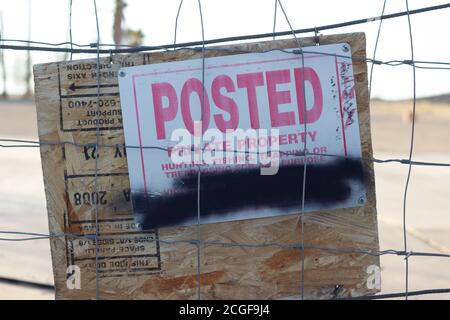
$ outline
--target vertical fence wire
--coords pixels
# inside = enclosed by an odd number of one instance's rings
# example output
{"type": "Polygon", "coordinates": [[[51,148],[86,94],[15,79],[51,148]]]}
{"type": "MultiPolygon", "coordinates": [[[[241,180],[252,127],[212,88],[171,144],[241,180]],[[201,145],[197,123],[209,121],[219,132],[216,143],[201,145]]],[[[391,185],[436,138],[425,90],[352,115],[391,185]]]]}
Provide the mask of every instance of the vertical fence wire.
{"type": "Polygon", "coordinates": [[[70,60],[74,59],[73,58],[73,44],[72,27],[72,16],[73,0],[69,0],[69,32],[70,50],[71,48],[70,56],[70,60]]]}
{"type": "MultiPolygon", "coordinates": [[[[204,106],[205,98],[204,91],[202,88],[202,93],[200,105],[201,105],[200,126],[200,133],[199,158],[198,170],[197,175],[197,222],[196,226],[197,238],[196,244],[197,252],[197,299],[200,300],[201,298],[201,163],[203,158],[202,153],[202,140],[203,124],[204,106]]],[[[201,0],[197,0],[200,19],[202,39],[203,43],[202,50],[202,87],[204,87],[205,75],[205,62],[204,29],[203,16],[202,9],[201,0]]],[[[180,0],[175,20],[174,33],[174,49],[177,42],[177,35],[178,23],[181,10],[183,4],[183,0],[180,0]]]]}
{"type": "MultiPolygon", "coordinates": [[[[383,19],[380,19],[375,42],[373,54],[373,58],[375,61],[379,41],[381,32],[382,22],[383,24],[383,19]]],[[[372,89],[372,85],[373,73],[375,64],[373,62],[371,65],[369,79],[368,96],[370,101],[372,89]]],[[[380,16],[383,16],[385,11],[387,0],[383,0],[383,4],[382,9],[380,16]]]]}
{"type": "MultiPolygon", "coordinates": [[[[98,156],[100,152],[100,123],[99,119],[100,115],[100,55],[99,51],[100,47],[100,34],[99,23],[96,0],[93,0],[95,19],[96,24],[97,44],[97,50],[96,59],[97,63],[96,68],[97,73],[96,78],[96,117],[97,121],[96,128],[95,157],[95,164],[94,187],[94,193],[97,194],[98,190],[98,156]]],[[[98,223],[99,217],[99,201],[96,201],[95,204],[95,296],[96,300],[99,300],[100,296],[99,269],[99,227],[98,223]]]]}
{"type": "Polygon", "coordinates": [[[273,25],[273,34],[274,34],[272,38],[272,40],[275,40],[276,37],[275,36],[277,20],[277,12],[278,4],[278,0],[275,0],[274,3],[274,8],[273,25]]]}
{"type": "Polygon", "coordinates": [[[200,125],[200,129],[199,136],[200,134],[199,153],[199,160],[197,180],[197,240],[197,270],[198,292],[198,300],[202,299],[201,298],[201,235],[201,169],[203,158],[203,123],[204,115],[205,93],[204,85],[205,79],[205,46],[204,42],[205,38],[204,33],[204,22],[203,17],[201,0],[198,0],[198,6],[201,25],[202,43],[203,41],[202,50],[202,87],[201,106],[200,125]]]}
{"type": "Polygon", "coordinates": [[[291,31],[297,43],[298,49],[300,51],[301,61],[302,87],[303,96],[304,130],[303,150],[304,156],[303,170],[301,194],[301,203],[300,216],[299,214],[301,233],[300,231],[301,257],[301,287],[300,294],[301,300],[304,300],[305,290],[305,250],[304,246],[305,230],[304,218],[305,206],[306,185],[307,171],[307,121],[306,98],[305,86],[304,67],[305,67],[304,60],[304,54],[302,50],[302,45],[300,41],[297,37],[292,26],[287,14],[282,4],[281,0],[278,0],[278,3],[282,12],[291,31]]]}
{"type": "MultiPolygon", "coordinates": [[[[408,251],[407,238],[407,201],[408,189],[410,181],[412,168],[411,164],[413,153],[415,130],[416,104],[416,70],[414,60],[414,51],[413,38],[412,27],[410,17],[409,4],[408,0],[405,0],[407,15],[409,34],[411,57],[412,74],[413,86],[412,119],[411,134],[409,154],[408,158],[410,162],[408,166],[408,170],[404,192],[403,201],[403,231],[404,251],[407,252],[408,251]]],[[[405,255],[405,299],[408,300],[409,282],[409,255],[405,255]]]]}
{"type": "Polygon", "coordinates": [[[184,0],[180,0],[180,1],[177,12],[175,20],[174,33],[174,42],[173,40],[174,47],[174,51],[177,41],[177,32],[179,17],[183,3],[184,0]]]}

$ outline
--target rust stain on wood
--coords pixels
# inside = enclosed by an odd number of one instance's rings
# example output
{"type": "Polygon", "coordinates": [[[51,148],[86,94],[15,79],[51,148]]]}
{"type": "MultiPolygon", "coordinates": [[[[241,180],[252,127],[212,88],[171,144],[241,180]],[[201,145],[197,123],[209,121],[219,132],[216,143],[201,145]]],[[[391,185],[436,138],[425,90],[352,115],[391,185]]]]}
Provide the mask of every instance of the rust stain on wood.
{"type": "Polygon", "coordinates": [[[267,267],[273,270],[288,268],[294,264],[300,263],[301,259],[300,258],[300,250],[298,249],[285,249],[274,253],[271,257],[265,260],[264,263],[267,267]]]}

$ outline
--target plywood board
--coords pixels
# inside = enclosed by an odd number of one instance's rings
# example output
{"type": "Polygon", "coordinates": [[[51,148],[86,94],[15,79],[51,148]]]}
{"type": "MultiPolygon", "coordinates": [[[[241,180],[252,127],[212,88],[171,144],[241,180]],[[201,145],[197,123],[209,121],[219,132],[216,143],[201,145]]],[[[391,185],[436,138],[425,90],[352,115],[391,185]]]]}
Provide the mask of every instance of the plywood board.
{"type": "MultiPolygon", "coordinates": [[[[301,242],[301,225],[298,215],[294,215],[201,225],[199,230],[194,226],[141,231],[133,222],[120,104],[117,83],[117,73],[120,67],[202,57],[200,51],[180,50],[172,52],[157,52],[100,58],[99,74],[95,59],[42,64],[34,67],[36,101],[41,152],[49,221],[53,265],[57,299],[88,299],[96,297],[95,242],[81,235],[95,234],[97,220],[100,237],[98,244],[98,281],[100,298],[153,299],[194,299],[198,298],[197,267],[197,244],[191,241],[201,236],[200,255],[200,297],[204,299],[273,299],[299,296],[301,288],[301,265],[302,249],[288,247],[301,242]],[[71,264],[79,267],[81,284],[78,289],[66,284],[71,264]],[[98,124],[99,144],[110,146],[96,149],[97,119],[101,119],[98,124]],[[97,101],[97,76],[100,76],[101,94],[97,101]],[[98,101],[101,113],[96,115],[98,101]]],[[[378,237],[373,166],[370,161],[364,161],[366,192],[366,203],[360,207],[308,213],[304,215],[304,292],[306,298],[333,298],[372,294],[378,292],[379,258],[360,251],[378,251],[378,237]]],[[[348,42],[352,51],[363,159],[371,159],[372,153],[364,33],[322,36],[320,44],[348,42]]],[[[266,50],[272,48],[294,48],[298,43],[293,39],[223,46],[227,51],[207,50],[206,56],[237,54],[241,50],[266,50]]],[[[313,38],[302,38],[302,46],[314,45],[313,38]]]]}

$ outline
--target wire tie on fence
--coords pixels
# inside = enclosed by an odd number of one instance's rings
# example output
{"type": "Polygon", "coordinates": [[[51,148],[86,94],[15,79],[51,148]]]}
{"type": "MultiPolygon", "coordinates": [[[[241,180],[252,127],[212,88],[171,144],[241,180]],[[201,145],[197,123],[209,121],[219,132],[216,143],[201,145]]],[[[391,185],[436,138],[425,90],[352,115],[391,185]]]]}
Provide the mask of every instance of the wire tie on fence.
{"type": "Polygon", "coordinates": [[[405,60],[404,59],[403,64],[411,65],[414,66],[414,61],[412,60],[405,60]]]}
{"type": "Polygon", "coordinates": [[[404,260],[410,259],[408,258],[413,255],[413,251],[408,251],[405,253],[405,257],[404,260]]]}
{"type": "Polygon", "coordinates": [[[316,46],[319,46],[320,44],[320,40],[319,33],[317,27],[314,27],[314,35],[315,33],[314,39],[316,46]]]}
{"type": "Polygon", "coordinates": [[[88,45],[92,48],[96,48],[99,47],[99,44],[97,43],[91,43],[88,45]]]}
{"type": "Polygon", "coordinates": [[[109,51],[109,64],[113,64],[113,53],[111,48],[109,51]]]}
{"type": "Polygon", "coordinates": [[[296,54],[301,55],[303,54],[303,50],[301,49],[296,49],[292,50],[292,53],[296,54]]]}
{"type": "Polygon", "coordinates": [[[333,299],[338,298],[343,289],[343,285],[336,284],[334,287],[332,294],[333,298],[333,299]]]}
{"type": "Polygon", "coordinates": [[[374,64],[379,65],[383,64],[383,61],[379,60],[377,60],[373,59],[372,62],[374,64]]]}
{"type": "Polygon", "coordinates": [[[186,240],[186,242],[193,245],[198,246],[201,244],[201,240],[197,239],[188,239],[190,240],[186,240]]]}

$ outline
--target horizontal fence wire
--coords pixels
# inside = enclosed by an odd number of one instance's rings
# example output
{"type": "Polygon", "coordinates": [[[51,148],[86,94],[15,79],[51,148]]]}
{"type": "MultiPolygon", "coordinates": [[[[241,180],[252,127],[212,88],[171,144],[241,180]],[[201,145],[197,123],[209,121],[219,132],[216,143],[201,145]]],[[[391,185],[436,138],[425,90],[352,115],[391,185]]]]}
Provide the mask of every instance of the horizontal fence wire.
{"type": "MultiPolygon", "coordinates": [[[[0,44],[0,49],[43,51],[50,51],[59,52],[100,54],[123,53],[131,53],[188,47],[222,43],[275,37],[292,35],[292,30],[287,31],[256,34],[241,36],[226,37],[202,41],[194,41],[181,43],[177,43],[155,46],[129,46],[110,44],[101,44],[97,43],[83,44],[78,44],[70,42],[51,43],[38,41],[20,40],[17,41],[32,44],[39,44],[54,47],[64,45],[69,45],[79,47],[89,47],[94,48],[98,46],[102,47],[114,47],[112,49],[84,49],[62,48],[54,48],[10,45],[0,44]],[[117,49],[115,47],[126,47],[127,48],[117,49]]],[[[338,23],[314,27],[293,30],[294,34],[299,34],[336,29],[351,26],[368,23],[381,20],[386,20],[404,16],[417,14],[450,8],[450,3],[421,8],[413,10],[400,12],[379,16],[365,18],[338,23]]]]}
{"type": "MultiPolygon", "coordinates": [[[[147,149],[168,152],[172,148],[153,145],[148,146],[144,145],[143,146],[122,144],[114,144],[78,143],[71,141],[45,141],[14,139],[0,139],[0,148],[38,148],[43,145],[72,145],[78,147],[107,148],[147,149]]],[[[277,151],[278,155],[298,157],[311,156],[321,156],[333,158],[340,158],[345,159],[366,161],[380,164],[387,163],[395,163],[418,166],[450,167],[450,163],[442,162],[419,161],[407,159],[397,159],[393,158],[389,159],[385,159],[362,157],[356,157],[332,154],[325,153],[303,152],[289,152],[277,151]]],[[[242,154],[264,155],[271,153],[269,152],[227,149],[214,149],[214,151],[242,154]]],[[[191,149],[191,151],[198,151],[198,149],[191,149]]]]}
{"type": "MultiPolygon", "coordinates": [[[[384,1],[382,14],[379,16],[302,29],[292,29],[280,0],[275,0],[275,11],[279,4],[291,29],[290,31],[275,32],[276,17],[274,21],[273,32],[249,35],[204,40],[202,23],[202,40],[180,43],[176,43],[176,26],[183,1],[179,4],[175,26],[175,35],[173,43],[159,46],[134,46],[110,44],[102,44],[100,40],[97,11],[95,0],[93,0],[97,27],[97,43],[79,44],[73,42],[71,25],[72,13],[72,1],[70,1],[70,41],[57,43],[18,39],[8,39],[0,38],[0,49],[10,50],[56,52],[96,54],[97,68],[100,68],[100,54],[108,54],[133,53],[157,51],[164,51],[171,52],[181,50],[187,50],[202,53],[203,65],[203,73],[206,52],[220,51],[234,53],[256,53],[275,51],[279,51],[301,55],[302,60],[304,54],[321,54],[370,63],[374,65],[397,66],[411,66],[413,70],[417,69],[442,70],[450,70],[450,62],[442,61],[427,61],[414,59],[410,16],[412,15],[450,8],[450,3],[410,10],[406,1],[406,11],[389,14],[384,14],[386,1],[384,1]],[[292,50],[277,48],[266,50],[248,50],[217,48],[206,47],[206,45],[226,43],[231,42],[280,37],[314,32],[317,37],[319,31],[335,29],[378,21],[380,22],[377,38],[378,43],[382,21],[407,16],[411,43],[411,59],[407,60],[402,59],[385,61],[375,59],[376,48],[372,58],[331,54],[326,54],[309,50],[303,50],[300,46],[292,50]],[[22,43],[27,45],[16,45],[22,43]]],[[[450,254],[434,252],[420,252],[408,250],[406,243],[406,199],[410,173],[413,166],[423,166],[450,167],[450,163],[418,161],[412,160],[415,115],[413,121],[409,159],[351,158],[376,163],[396,163],[408,165],[409,171],[404,196],[403,218],[404,240],[404,250],[398,250],[391,249],[380,251],[366,250],[359,248],[336,248],[310,245],[303,243],[241,243],[218,241],[202,241],[198,232],[198,239],[179,240],[161,239],[149,239],[149,241],[168,244],[190,244],[197,247],[204,246],[215,246],[253,248],[276,247],[287,249],[312,249],[335,252],[345,254],[358,254],[374,256],[395,255],[404,257],[407,268],[408,259],[412,257],[425,257],[450,258],[450,254]]],[[[96,234],[82,234],[70,233],[50,234],[16,231],[0,230],[0,241],[20,242],[40,240],[64,237],[68,238],[93,240],[97,248],[96,259],[98,259],[98,239],[123,239],[127,235],[104,235],[99,232],[98,223],[96,223],[96,234]]],[[[168,151],[170,147],[154,146],[137,146],[122,144],[99,144],[99,128],[97,120],[96,143],[81,144],[70,141],[39,141],[20,139],[0,139],[0,148],[31,148],[43,146],[62,145],[68,144],[80,147],[115,148],[119,147],[149,149],[168,151]]],[[[406,268],[406,283],[405,292],[381,294],[370,296],[343,298],[336,299],[384,299],[433,294],[450,293],[450,289],[431,289],[412,291],[408,289],[408,272],[406,268]]],[[[0,283],[29,286],[38,289],[53,290],[55,286],[4,277],[0,277],[0,283]]],[[[279,155],[304,157],[310,155],[319,155],[327,157],[345,157],[340,155],[304,152],[292,153],[286,153],[279,151],[279,155]]],[[[96,269],[96,298],[99,298],[99,284],[98,269],[96,269]]],[[[214,150],[238,153],[261,153],[252,151],[232,150],[218,150],[214,150]]],[[[415,77],[414,75],[413,116],[415,112],[416,97],[415,92],[415,77]]],[[[97,87],[97,100],[100,95],[100,81],[98,78],[97,87]]],[[[198,218],[197,229],[201,224],[199,207],[198,218]]],[[[198,274],[200,274],[199,264],[200,258],[200,251],[198,251],[198,274]]],[[[201,17],[201,1],[197,0],[201,17]]],[[[98,163],[96,158],[96,167],[95,174],[97,178],[98,163]]],[[[96,213],[96,222],[98,217],[98,207],[96,213]]],[[[301,291],[303,298],[303,279],[301,291]]],[[[200,280],[198,292],[200,299],[200,280]]],[[[154,230],[141,230],[145,232],[154,230]]]]}
{"type": "Polygon", "coordinates": [[[5,277],[0,277],[0,283],[11,285],[28,287],[33,289],[46,290],[54,291],[55,290],[55,286],[51,284],[42,283],[20,279],[5,277]]]}
{"type": "MultiPolygon", "coordinates": [[[[450,70],[450,62],[446,61],[409,60],[401,59],[383,61],[365,57],[352,56],[341,54],[328,53],[311,50],[307,50],[299,49],[289,50],[281,48],[273,48],[265,50],[237,49],[233,49],[216,47],[183,47],[179,48],[175,48],[174,50],[166,49],[165,52],[184,51],[203,52],[201,51],[236,53],[240,54],[245,53],[266,53],[276,51],[287,53],[300,55],[305,54],[312,54],[335,57],[381,65],[389,66],[393,67],[407,65],[422,69],[439,70],[450,70]]],[[[106,51],[98,50],[101,54],[111,54],[118,53],[111,49],[106,51]]],[[[69,48],[67,52],[74,53],[80,53],[69,48]]],[[[9,49],[1,46],[5,46],[6,45],[0,45],[0,49],[9,49]]],[[[31,47],[27,46],[23,46],[24,50],[31,47]]],[[[139,52],[149,51],[153,51],[151,50],[143,50],[139,52]]],[[[0,43],[6,40],[0,39],[0,43]]]]}
{"type": "MultiPolygon", "coordinates": [[[[253,248],[276,247],[283,249],[313,249],[348,254],[354,253],[372,256],[395,255],[408,257],[412,256],[425,257],[433,257],[450,258],[450,254],[431,252],[410,251],[406,252],[401,250],[390,249],[381,251],[368,250],[351,248],[343,248],[320,246],[297,243],[288,244],[276,242],[260,243],[241,243],[221,241],[206,241],[194,239],[177,240],[163,239],[146,239],[150,242],[168,244],[185,244],[209,246],[234,247],[253,248]]],[[[65,238],[96,240],[97,237],[103,240],[133,239],[137,236],[117,235],[113,235],[91,234],[62,233],[56,234],[49,234],[15,231],[0,230],[0,235],[25,236],[21,238],[5,237],[0,237],[0,241],[6,241],[17,242],[43,240],[55,238],[65,238]]],[[[150,232],[155,231],[152,229],[144,229],[139,232],[150,232]]]]}
{"type": "MultiPolygon", "coordinates": [[[[54,285],[12,278],[0,277],[0,282],[5,284],[22,286],[40,290],[47,290],[52,292],[56,289],[54,285]]],[[[357,297],[347,298],[335,298],[335,300],[372,300],[389,299],[405,297],[405,292],[397,292],[395,293],[390,293],[374,295],[357,297]]],[[[429,295],[450,293],[450,288],[444,288],[440,289],[429,289],[413,291],[409,291],[408,294],[410,296],[414,296],[429,295]]]]}

